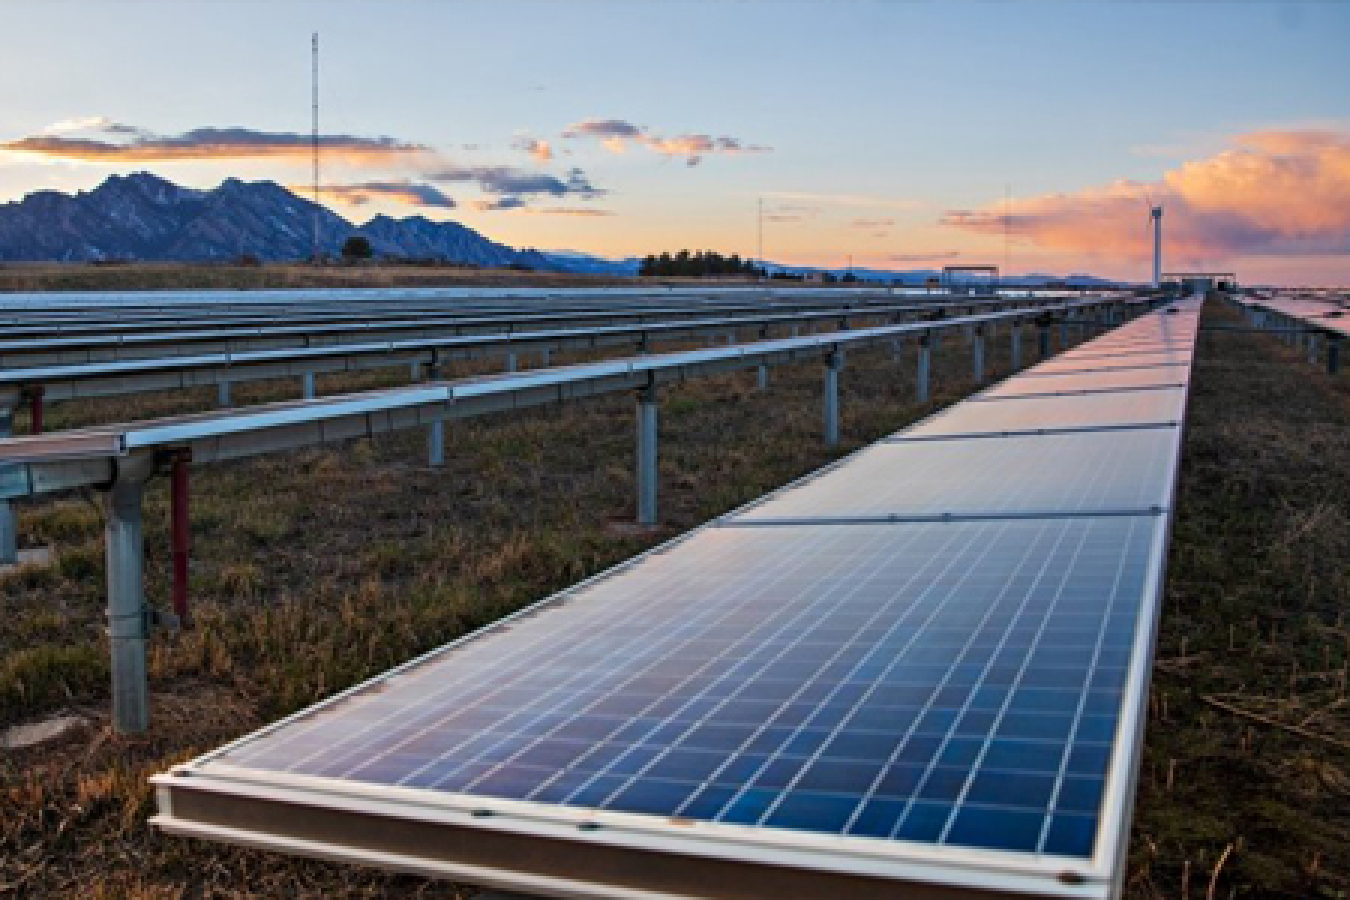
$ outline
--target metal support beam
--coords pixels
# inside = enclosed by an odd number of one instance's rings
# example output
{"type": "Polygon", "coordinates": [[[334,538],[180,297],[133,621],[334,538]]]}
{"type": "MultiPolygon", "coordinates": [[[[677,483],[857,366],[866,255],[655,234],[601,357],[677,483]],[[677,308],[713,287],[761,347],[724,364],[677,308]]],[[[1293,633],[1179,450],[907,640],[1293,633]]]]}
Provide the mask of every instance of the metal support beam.
{"type": "Polygon", "coordinates": [[[303,373],[302,380],[302,394],[304,399],[315,399],[315,374],[311,372],[303,373]]]}
{"type": "Polygon", "coordinates": [[[1307,348],[1308,364],[1315,365],[1318,359],[1318,335],[1315,333],[1309,333],[1307,337],[1307,348]]]}
{"type": "MultiPolygon", "coordinates": [[[[427,427],[427,442],[428,466],[432,468],[439,468],[445,465],[445,424],[443,420],[437,420],[430,423],[427,427]]],[[[439,361],[434,358],[426,368],[428,380],[439,380],[443,373],[439,361]]]]}
{"type": "Polygon", "coordinates": [[[651,385],[638,391],[637,400],[637,519],[639,526],[654,527],[658,520],[658,401],[655,387],[651,385]]]}
{"type": "Polygon", "coordinates": [[[410,365],[410,381],[413,383],[419,383],[422,379],[422,366],[420,361],[415,360],[410,365]]]}
{"type": "Polygon", "coordinates": [[[148,725],[149,712],[146,658],[150,613],[144,598],[142,503],[144,485],[153,472],[153,460],[149,453],[120,459],[114,482],[104,495],[109,634],[111,651],[113,724],[117,732],[127,734],[143,732],[148,725]]]}
{"type": "Polygon", "coordinates": [[[1022,328],[1021,323],[1014,322],[1011,327],[1010,331],[1011,335],[1010,341],[1011,351],[1011,367],[1014,372],[1019,371],[1022,367],[1022,328]]]}
{"type": "Polygon", "coordinates": [[[918,366],[916,380],[916,394],[918,402],[927,402],[930,395],[930,375],[932,348],[930,336],[925,334],[920,336],[918,343],[918,366]]]}
{"type": "Polygon", "coordinates": [[[768,367],[764,365],[759,365],[757,375],[757,389],[762,392],[768,389],[769,376],[768,367]]]}
{"type": "Polygon", "coordinates": [[[1328,337],[1327,342],[1327,370],[1329,375],[1336,375],[1339,369],[1340,339],[1335,337],[1328,337]]]}
{"type": "Polygon", "coordinates": [[[172,607],[180,627],[189,627],[191,623],[188,585],[191,538],[190,519],[190,493],[189,464],[191,460],[191,449],[183,449],[173,455],[171,474],[171,511],[172,607]]]}
{"type": "Polygon", "coordinates": [[[972,337],[973,375],[974,381],[978,384],[984,383],[985,377],[985,336],[983,328],[976,328],[972,337]]]}
{"type": "Polygon", "coordinates": [[[838,394],[839,374],[842,364],[842,356],[836,351],[827,356],[824,386],[824,439],[827,446],[834,447],[839,443],[839,398],[838,394]]]}
{"type": "MultiPolygon", "coordinates": [[[[9,499],[0,499],[0,565],[12,565],[17,563],[17,520],[9,499]]],[[[0,439],[11,437],[13,433],[13,421],[14,407],[7,402],[0,406],[0,439]]],[[[18,468],[12,464],[0,464],[0,477],[4,474],[5,470],[18,468]]]]}
{"type": "Polygon", "coordinates": [[[228,408],[232,406],[232,398],[231,393],[232,383],[227,381],[223,381],[217,384],[217,406],[224,408],[228,408]]]}
{"type": "Polygon", "coordinates": [[[31,389],[30,398],[31,424],[31,433],[38,436],[44,432],[44,386],[37,386],[31,389]]]}
{"type": "Polygon", "coordinates": [[[547,368],[550,366],[550,349],[546,347],[541,349],[541,368],[547,368]]]}
{"type": "Polygon", "coordinates": [[[518,369],[517,353],[513,352],[506,353],[505,362],[505,372],[516,372],[518,369]]]}
{"type": "Polygon", "coordinates": [[[1038,357],[1041,361],[1050,357],[1050,337],[1049,328],[1043,324],[1038,327],[1038,357]]]}

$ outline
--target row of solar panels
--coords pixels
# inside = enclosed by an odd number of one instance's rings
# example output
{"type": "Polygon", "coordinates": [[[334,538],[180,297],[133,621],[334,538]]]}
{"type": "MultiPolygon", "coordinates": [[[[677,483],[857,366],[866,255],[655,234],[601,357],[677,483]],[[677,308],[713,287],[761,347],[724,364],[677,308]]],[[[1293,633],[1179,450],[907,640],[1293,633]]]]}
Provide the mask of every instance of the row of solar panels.
{"type": "Polygon", "coordinates": [[[656,550],[350,691],[155,779],[160,809],[155,823],[167,831],[562,896],[844,897],[1109,896],[1119,894],[1199,305],[1185,300],[1104,335],[656,550]]]}
{"type": "Polygon", "coordinates": [[[8,368],[219,351],[238,351],[294,346],[313,347],[412,336],[515,333],[551,327],[596,327],[720,319],[729,325],[739,322],[753,324],[765,317],[788,316],[843,319],[1034,305],[1033,301],[970,297],[941,304],[904,304],[716,305],[539,313],[521,312],[488,315],[447,312],[389,316],[299,316],[282,321],[226,320],[187,328],[137,325],[84,326],[54,332],[24,328],[6,329],[0,344],[0,368],[8,368]]]}
{"type": "Polygon", "coordinates": [[[1240,301],[1249,308],[1269,311],[1302,323],[1326,334],[1342,338],[1350,336],[1350,305],[1344,296],[1316,296],[1294,292],[1249,295],[1240,301]]]}
{"type": "MultiPolygon", "coordinates": [[[[787,299],[883,296],[923,296],[934,292],[924,288],[890,288],[874,286],[812,288],[807,286],[725,285],[707,286],[640,285],[631,287],[531,288],[508,287],[350,288],[241,290],[199,290],[0,293],[0,313],[21,314],[48,311],[76,314],[168,310],[176,308],[228,310],[273,307],[364,305],[374,302],[393,303],[492,303],[515,307],[530,305],[546,308],[559,304],[584,300],[632,305],[643,302],[697,301],[714,296],[787,299]]],[[[1078,296],[1082,291],[1022,289],[1001,289],[1004,296],[1078,296]]]]}

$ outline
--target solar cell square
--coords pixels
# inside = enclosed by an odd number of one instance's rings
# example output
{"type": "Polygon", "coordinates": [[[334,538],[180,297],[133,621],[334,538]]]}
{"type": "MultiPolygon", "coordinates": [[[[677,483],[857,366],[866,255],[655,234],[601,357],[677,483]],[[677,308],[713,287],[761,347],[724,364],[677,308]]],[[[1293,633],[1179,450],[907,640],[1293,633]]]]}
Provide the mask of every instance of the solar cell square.
{"type": "Polygon", "coordinates": [[[211,763],[466,795],[797,831],[1089,857],[1122,693],[1118,678],[1103,688],[1090,675],[1108,644],[1132,641],[1157,520],[1151,517],[709,528],[624,570],[624,578],[602,578],[217,755],[211,763]],[[756,572],[689,591],[694,572],[756,572]]]}

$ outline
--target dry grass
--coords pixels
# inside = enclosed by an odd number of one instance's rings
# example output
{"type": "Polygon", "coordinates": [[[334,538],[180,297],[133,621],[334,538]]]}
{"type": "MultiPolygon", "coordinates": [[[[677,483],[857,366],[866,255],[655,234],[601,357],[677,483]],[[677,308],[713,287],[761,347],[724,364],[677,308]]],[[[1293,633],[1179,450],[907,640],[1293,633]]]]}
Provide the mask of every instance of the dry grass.
{"type": "MultiPolygon", "coordinates": [[[[507,285],[542,287],[626,285],[637,283],[636,278],[443,266],[378,265],[335,265],[316,267],[303,264],[278,263],[261,266],[243,266],[226,264],[140,263],[120,265],[93,265],[69,263],[0,264],[0,292],[127,290],[256,289],[284,289],[350,287],[502,286],[507,285]]],[[[645,278],[643,284],[661,283],[645,278]]]]}
{"type": "MultiPolygon", "coordinates": [[[[1231,897],[1350,897],[1350,710],[1346,681],[1350,634],[1350,383],[1308,366],[1304,355],[1266,336],[1227,332],[1202,334],[1170,560],[1168,585],[1131,853],[1129,894],[1140,898],[1231,897]]],[[[1237,323],[1231,311],[1211,308],[1207,322],[1237,323]]]]}
{"type": "MultiPolygon", "coordinates": [[[[660,472],[663,530],[645,535],[611,527],[634,516],[633,399],[626,395],[459,423],[448,430],[448,467],[437,472],[424,468],[424,436],[416,431],[194,471],[192,591],[198,628],[178,635],[157,634],[150,654],[155,726],[145,739],[118,739],[106,730],[107,673],[99,506],[81,497],[21,507],[21,534],[57,546],[57,565],[10,576],[0,586],[0,725],[73,709],[95,721],[91,737],[0,759],[0,889],[27,895],[130,896],[455,896],[454,886],[162,837],[144,824],[152,804],[145,777],[469,631],[737,505],[968,392],[970,352],[953,336],[937,355],[934,402],[913,403],[914,347],[897,362],[886,349],[850,353],[842,380],[844,444],[833,453],[821,443],[820,364],[774,369],[769,393],[759,393],[752,371],[695,383],[663,393],[660,472]]],[[[210,407],[212,392],[190,392],[54,405],[48,417],[55,427],[210,407]]],[[[157,606],[167,604],[169,558],[166,485],[156,481],[146,498],[148,594],[157,606]]],[[[321,391],[394,382],[404,371],[320,380],[321,391]]],[[[238,388],[240,401],[295,395],[297,385],[279,382],[238,388]]],[[[1006,365],[1007,337],[991,346],[991,366],[1006,365]]],[[[497,363],[464,363],[458,374],[497,363]]]]}

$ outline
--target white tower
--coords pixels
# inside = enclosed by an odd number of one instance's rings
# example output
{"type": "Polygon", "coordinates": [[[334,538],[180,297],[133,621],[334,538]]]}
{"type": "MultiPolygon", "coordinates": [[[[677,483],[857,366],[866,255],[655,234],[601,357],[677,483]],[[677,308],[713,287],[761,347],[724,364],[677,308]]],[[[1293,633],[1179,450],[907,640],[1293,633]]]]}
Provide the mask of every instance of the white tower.
{"type": "Polygon", "coordinates": [[[1162,218],[1163,210],[1162,205],[1150,206],[1150,213],[1153,225],[1153,235],[1154,239],[1152,285],[1155,289],[1160,287],[1161,283],[1162,253],[1162,218]]]}

